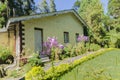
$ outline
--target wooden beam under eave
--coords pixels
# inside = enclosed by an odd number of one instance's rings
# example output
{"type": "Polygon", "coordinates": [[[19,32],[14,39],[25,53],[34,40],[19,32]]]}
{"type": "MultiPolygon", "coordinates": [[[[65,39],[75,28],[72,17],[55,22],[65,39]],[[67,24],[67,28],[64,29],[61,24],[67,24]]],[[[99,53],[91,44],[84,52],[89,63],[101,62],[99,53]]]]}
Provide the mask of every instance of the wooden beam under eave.
{"type": "Polygon", "coordinates": [[[19,31],[20,43],[20,53],[22,53],[22,26],[23,26],[20,20],[19,25],[19,31]]]}

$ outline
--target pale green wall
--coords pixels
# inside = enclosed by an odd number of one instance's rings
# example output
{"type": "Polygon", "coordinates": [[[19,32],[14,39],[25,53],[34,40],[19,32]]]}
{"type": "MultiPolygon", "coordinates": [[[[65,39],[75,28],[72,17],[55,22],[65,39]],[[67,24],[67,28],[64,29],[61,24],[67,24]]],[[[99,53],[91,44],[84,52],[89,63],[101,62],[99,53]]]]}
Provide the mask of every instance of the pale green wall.
{"type": "Polygon", "coordinates": [[[43,30],[43,40],[46,41],[48,37],[56,36],[57,37],[59,42],[63,44],[64,43],[64,39],[63,32],[69,32],[69,38],[70,38],[69,40],[71,44],[75,44],[76,43],[75,34],[76,33],[78,33],[82,35],[83,33],[83,28],[79,20],[75,17],[73,13],[67,13],[65,14],[57,15],[49,17],[42,18],[38,19],[34,19],[22,22],[25,24],[25,47],[27,48],[31,48],[29,49],[34,50],[34,30],[35,26],[37,28],[42,28],[43,30]]]}
{"type": "Polygon", "coordinates": [[[6,47],[10,49],[13,55],[14,55],[15,48],[14,50],[15,46],[14,48],[15,39],[14,41],[14,34],[12,30],[10,33],[10,37],[8,39],[8,32],[0,33],[0,46],[6,47]]]}

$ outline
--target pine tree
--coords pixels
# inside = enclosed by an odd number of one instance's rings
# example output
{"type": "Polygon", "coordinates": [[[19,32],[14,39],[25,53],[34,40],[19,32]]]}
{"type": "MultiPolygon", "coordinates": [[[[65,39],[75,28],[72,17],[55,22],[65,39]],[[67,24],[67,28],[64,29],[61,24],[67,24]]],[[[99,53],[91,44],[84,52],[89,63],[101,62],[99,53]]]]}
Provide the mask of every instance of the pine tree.
{"type": "Polygon", "coordinates": [[[116,29],[116,31],[120,32],[120,0],[109,0],[108,5],[108,12],[110,16],[113,20],[113,24],[111,26],[115,27],[113,28],[116,29]]]}
{"type": "Polygon", "coordinates": [[[39,8],[41,13],[48,13],[49,12],[49,8],[46,0],[41,0],[43,1],[39,4],[38,8],[39,8]]]}
{"type": "Polygon", "coordinates": [[[100,1],[101,0],[80,0],[80,6],[78,10],[79,13],[84,20],[85,20],[89,27],[89,30],[91,34],[90,34],[93,38],[92,37],[92,41],[98,44],[101,44],[103,41],[102,37],[105,36],[105,32],[103,31],[105,31],[103,26],[103,22],[102,21],[104,17],[104,13],[102,5],[100,1]]]}
{"type": "Polygon", "coordinates": [[[25,14],[28,15],[33,14],[35,9],[35,7],[34,3],[35,5],[34,0],[23,0],[22,3],[23,1],[24,8],[23,9],[25,14]]]}
{"type": "Polygon", "coordinates": [[[55,12],[56,10],[56,6],[54,2],[54,0],[50,0],[50,12],[55,12]]]}
{"type": "Polygon", "coordinates": [[[0,0],[0,26],[1,28],[4,24],[5,26],[5,22],[6,23],[8,18],[11,17],[16,16],[20,16],[33,14],[35,8],[34,3],[35,5],[34,0],[0,0]]]}
{"type": "Polygon", "coordinates": [[[34,4],[35,6],[35,4],[33,0],[8,0],[8,6],[7,4],[8,8],[9,17],[16,16],[29,15],[33,13],[35,8],[34,4]]]}

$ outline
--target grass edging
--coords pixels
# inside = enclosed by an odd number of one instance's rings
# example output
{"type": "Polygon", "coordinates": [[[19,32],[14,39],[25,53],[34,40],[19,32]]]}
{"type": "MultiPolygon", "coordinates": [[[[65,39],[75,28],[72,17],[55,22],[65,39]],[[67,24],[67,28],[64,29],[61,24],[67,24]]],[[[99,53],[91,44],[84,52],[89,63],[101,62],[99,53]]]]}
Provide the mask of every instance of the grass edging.
{"type": "Polygon", "coordinates": [[[62,65],[52,67],[45,72],[42,67],[38,66],[39,67],[33,67],[32,70],[29,71],[25,76],[25,80],[34,80],[32,79],[39,80],[55,80],[59,77],[73,69],[77,66],[83,63],[84,62],[85,62],[94,58],[105,53],[106,52],[113,50],[117,50],[114,48],[107,48],[109,49],[104,49],[100,51],[100,50],[86,56],[84,56],[81,58],[77,60],[76,59],[73,63],[67,64],[60,64],[62,65]]]}

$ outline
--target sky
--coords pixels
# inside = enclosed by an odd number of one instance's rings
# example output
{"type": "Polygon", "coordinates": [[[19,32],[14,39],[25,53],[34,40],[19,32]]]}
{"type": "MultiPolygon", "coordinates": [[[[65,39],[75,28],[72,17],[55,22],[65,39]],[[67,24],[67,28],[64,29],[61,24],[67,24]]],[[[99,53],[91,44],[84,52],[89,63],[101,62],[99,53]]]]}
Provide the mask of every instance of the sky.
{"type": "MultiPolygon", "coordinates": [[[[72,9],[72,7],[74,3],[76,0],[55,0],[56,8],[58,11],[61,10],[72,9]]],[[[102,3],[104,7],[104,12],[107,13],[107,8],[108,0],[101,0],[102,3]]],[[[43,0],[35,0],[36,2],[36,4],[41,1],[43,0]]],[[[47,0],[49,4],[49,2],[51,0],[47,0]]]]}

